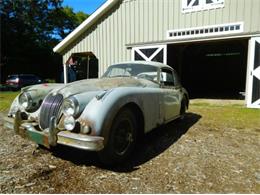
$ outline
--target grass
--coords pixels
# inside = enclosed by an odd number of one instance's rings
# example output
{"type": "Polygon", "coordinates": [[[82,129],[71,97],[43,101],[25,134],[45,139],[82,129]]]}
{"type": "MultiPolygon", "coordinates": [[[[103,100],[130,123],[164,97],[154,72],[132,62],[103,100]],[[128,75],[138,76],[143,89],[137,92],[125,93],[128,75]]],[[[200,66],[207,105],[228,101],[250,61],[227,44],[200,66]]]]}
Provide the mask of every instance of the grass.
{"type": "Polygon", "coordinates": [[[241,129],[253,128],[254,129],[260,129],[260,109],[253,109],[247,108],[242,104],[238,104],[234,103],[226,104],[220,105],[222,104],[218,104],[203,102],[199,102],[201,103],[195,103],[191,104],[189,112],[190,111],[199,114],[206,120],[204,120],[204,125],[207,125],[213,127],[223,127],[241,129]]]}
{"type": "Polygon", "coordinates": [[[0,92],[0,112],[3,112],[8,111],[12,102],[15,98],[20,92],[19,91],[17,92],[12,92],[6,91],[8,92],[0,92]]]}

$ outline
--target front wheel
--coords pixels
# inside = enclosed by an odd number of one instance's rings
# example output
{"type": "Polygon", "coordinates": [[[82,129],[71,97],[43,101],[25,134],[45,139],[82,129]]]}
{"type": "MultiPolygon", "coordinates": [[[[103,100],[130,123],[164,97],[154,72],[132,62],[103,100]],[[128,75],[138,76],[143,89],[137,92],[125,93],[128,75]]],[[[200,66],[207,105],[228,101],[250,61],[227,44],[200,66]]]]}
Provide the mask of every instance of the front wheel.
{"type": "Polygon", "coordinates": [[[126,108],[122,110],[121,110],[114,119],[108,136],[108,140],[103,150],[98,153],[100,159],[102,163],[109,165],[116,164],[121,162],[125,160],[130,155],[134,148],[136,143],[137,137],[137,130],[138,126],[136,118],[134,114],[130,109],[126,108]]]}

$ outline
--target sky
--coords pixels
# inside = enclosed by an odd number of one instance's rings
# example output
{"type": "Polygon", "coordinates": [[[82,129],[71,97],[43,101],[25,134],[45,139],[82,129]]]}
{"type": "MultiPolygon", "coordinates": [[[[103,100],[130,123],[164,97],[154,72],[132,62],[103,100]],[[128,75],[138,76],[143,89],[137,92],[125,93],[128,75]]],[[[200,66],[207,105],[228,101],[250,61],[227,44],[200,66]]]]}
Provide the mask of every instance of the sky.
{"type": "Polygon", "coordinates": [[[91,14],[105,2],[107,0],[64,0],[63,2],[63,6],[69,6],[73,8],[74,12],[82,11],[88,14],[91,14]]]}

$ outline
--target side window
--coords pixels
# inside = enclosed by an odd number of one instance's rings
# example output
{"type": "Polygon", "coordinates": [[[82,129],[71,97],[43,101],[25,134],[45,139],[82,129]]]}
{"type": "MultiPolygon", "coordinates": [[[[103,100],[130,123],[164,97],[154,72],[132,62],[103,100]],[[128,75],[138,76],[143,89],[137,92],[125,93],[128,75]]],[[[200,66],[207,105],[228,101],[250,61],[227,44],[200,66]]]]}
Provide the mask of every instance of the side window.
{"type": "Polygon", "coordinates": [[[167,69],[162,69],[160,75],[160,82],[166,86],[174,86],[175,84],[174,80],[173,73],[171,70],[167,69]]]}

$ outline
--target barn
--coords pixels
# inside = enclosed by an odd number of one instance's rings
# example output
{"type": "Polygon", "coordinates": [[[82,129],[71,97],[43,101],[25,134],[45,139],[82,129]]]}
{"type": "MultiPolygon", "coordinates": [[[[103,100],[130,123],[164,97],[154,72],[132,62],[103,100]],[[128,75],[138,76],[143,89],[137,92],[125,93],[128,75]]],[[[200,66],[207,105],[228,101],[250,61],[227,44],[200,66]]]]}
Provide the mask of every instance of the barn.
{"type": "Polygon", "coordinates": [[[157,61],[165,63],[171,66],[178,72],[184,86],[189,92],[191,98],[199,98],[244,99],[247,107],[260,108],[260,0],[255,0],[107,0],[104,4],[55,47],[53,50],[63,56],[64,72],[66,83],[68,70],[72,64],[77,68],[78,79],[100,77],[109,65],[122,61],[136,60],[157,61]]]}

